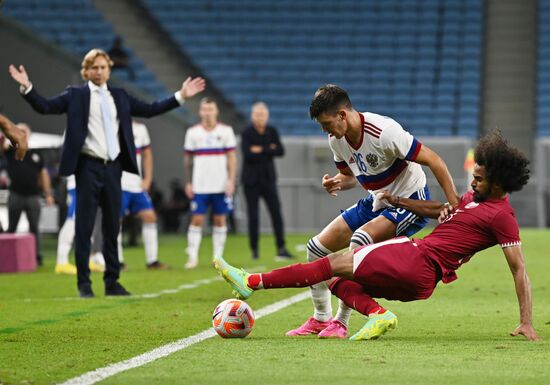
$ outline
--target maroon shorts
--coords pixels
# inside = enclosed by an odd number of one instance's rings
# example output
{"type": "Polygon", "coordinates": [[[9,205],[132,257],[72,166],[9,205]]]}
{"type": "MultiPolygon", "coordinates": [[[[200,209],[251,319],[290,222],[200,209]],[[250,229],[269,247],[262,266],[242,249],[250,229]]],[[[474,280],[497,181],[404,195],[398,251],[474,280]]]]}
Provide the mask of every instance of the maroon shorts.
{"type": "Polygon", "coordinates": [[[410,301],[429,298],[441,276],[439,268],[434,261],[419,250],[417,246],[412,241],[405,237],[398,238],[356,249],[354,253],[354,276],[353,280],[362,284],[367,294],[374,298],[384,298],[389,300],[410,301]]]}

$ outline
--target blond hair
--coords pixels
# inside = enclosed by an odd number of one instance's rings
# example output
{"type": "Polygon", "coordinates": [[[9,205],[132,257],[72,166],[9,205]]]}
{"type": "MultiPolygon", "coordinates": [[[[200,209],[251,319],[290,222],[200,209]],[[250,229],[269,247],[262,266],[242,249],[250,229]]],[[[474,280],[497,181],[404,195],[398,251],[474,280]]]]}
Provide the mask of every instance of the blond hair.
{"type": "Polygon", "coordinates": [[[92,49],[85,55],[81,64],[81,72],[80,70],[81,75],[84,80],[89,80],[86,74],[86,72],[93,64],[97,57],[102,56],[106,59],[111,70],[114,64],[110,57],[104,50],[97,48],[92,49]]]}

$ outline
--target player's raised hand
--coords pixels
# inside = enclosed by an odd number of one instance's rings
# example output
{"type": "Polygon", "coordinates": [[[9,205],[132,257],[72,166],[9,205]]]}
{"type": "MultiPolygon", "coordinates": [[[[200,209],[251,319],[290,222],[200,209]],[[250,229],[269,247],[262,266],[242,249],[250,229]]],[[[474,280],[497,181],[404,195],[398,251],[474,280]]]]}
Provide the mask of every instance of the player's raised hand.
{"type": "Polygon", "coordinates": [[[322,178],[322,185],[325,189],[330,195],[335,197],[337,196],[337,192],[341,190],[342,188],[340,179],[335,178],[331,177],[327,174],[325,174],[322,178]]]}
{"type": "Polygon", "coordinates": [[[28,88],[30,85],[30,81],[27,73],[23,65],[21,65],[17,68],[12,64],[11,64],[8,69],[11,76],[15,81],[25,88],[28,88]]]}
{"type": "Polygon", "coordinates": [[[514,331],[509,334],[512,336],[516,336],[520,334],[525,336],[528,340],[534,341],[539,340],[539,338],[536,332],[531,324],[520,324],[514,331]]]}
{"type": "Polygon", "coordinates": [[[189,98],[201,92],[205,89],[205,80],[201,77],[194,78],[188,77],[182,84],[180,91],[181,95],[184,99],[189,98]]]}

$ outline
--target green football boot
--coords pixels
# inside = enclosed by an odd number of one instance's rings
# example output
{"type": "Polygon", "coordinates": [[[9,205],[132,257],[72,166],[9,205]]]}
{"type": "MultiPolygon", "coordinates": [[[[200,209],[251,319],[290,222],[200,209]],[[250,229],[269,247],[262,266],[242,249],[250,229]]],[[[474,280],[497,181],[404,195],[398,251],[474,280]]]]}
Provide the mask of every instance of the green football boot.
{"type": "Polygon", "coordinates": [[[244,300],[250,297],[254,291],[254,290],[249,287],[247,283],[247,279],[250,274],[242,269],[238,269],[234,267],[229,264],[220,256],[215,256],[213,262],[215,267],[218,271],[221,276],[232,286],[233,290],[233,295],[238,299],[244,300]]]}
{"type": "Polygon", "coordinates": [[[387,309],[386,312],[382,314],[371,315],[366,323],[357,333],[350,337],[350,340],[356,341],[361,340],[377,339],[388,331],[397,328],[398,322],[396,315],[387,309]]]}

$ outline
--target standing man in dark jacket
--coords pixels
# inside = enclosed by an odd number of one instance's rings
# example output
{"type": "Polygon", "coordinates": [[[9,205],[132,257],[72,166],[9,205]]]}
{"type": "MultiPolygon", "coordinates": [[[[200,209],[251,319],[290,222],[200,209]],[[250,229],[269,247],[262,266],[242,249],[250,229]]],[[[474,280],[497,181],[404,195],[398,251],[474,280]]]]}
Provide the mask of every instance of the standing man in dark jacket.
{"type": "Polygon", "coordinates": [[[70,86],[63,93],[48,99],[42,97],[33,86],[24,67],[9,65],[10,76],[20,85],[20,92],[35,111],[44,114],[67,114],[67,122],[59,172],[63,177],[74,173],[76,180],[77,202],[75,224],[75,255],[77,270],[77,284],[80,296],[85,298],[94,297],[91,285],[89,265],[90,239],[98,206],[102,209],[103,252],[106,264],[104,275],[105,294],[109,296],[121,296],[131,294],[118,282],[120,270],[117,249],[117,237],[119,229],[119,217],[121,202],[121,175],[123,170],[133,173],[138,173],[132,129],[132,116],[153,117],[178,107],[188,98],[202,91],[206,85],[202,78],[187,78],[177,92],[170,96],[149,104],[131,96],[123,89],[107,85],[113,64],[107,53],[100,49],[92,49],[85,56],[82,62],[81,74],[87,84],[80,86],[70,86]]]}
{"type": "Polygon", "coordinates": [[[273,127],[268,125],[269,113],[267,105],[261,101],[252,105],[251,114],[251,124],[242,133],[241,149],[244,157],[241,176],[247,204],[249,242],[253,258],[258,259],[259,214],[258,209],[259,198],[263,197],[271,216],[273,228],[275,233],[277,250],[277,259],[287,259],[292,257],[285,247],[284,230],[283,221],[276,183],[276,174],[273,157],[284,155],[284,148],[281,143],[277,130],[273,127]]]}
{"type": "MultiPolygon", "coordinates": [[[[29,230],[35,237],[37,265],[41,266],[43,262],[40,245],[40,236],[39,226],[41,210],[41,193],[43,193],[48,206],[52,206],[54,203],[51,186],[51,181],[42,156],[39,152],[33,149],[28,150],[22,161],[17,161],[17,154],[15,148],[11,147],[6,150],[7,168],[8,174],[11,182],[9,188],[8,211],[9,223],[7,233],[15,233],[22,213],[25,212],[29,225],[29,230]]],[[[28,124],[20,123],[16,126],[28,139],[32,133],[28,124]]]]}

